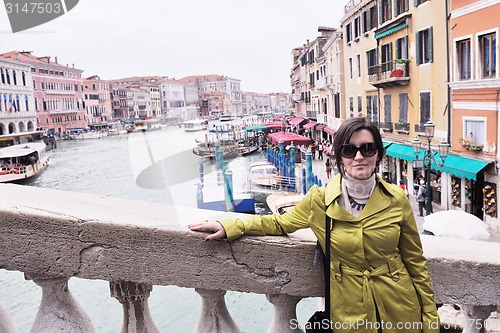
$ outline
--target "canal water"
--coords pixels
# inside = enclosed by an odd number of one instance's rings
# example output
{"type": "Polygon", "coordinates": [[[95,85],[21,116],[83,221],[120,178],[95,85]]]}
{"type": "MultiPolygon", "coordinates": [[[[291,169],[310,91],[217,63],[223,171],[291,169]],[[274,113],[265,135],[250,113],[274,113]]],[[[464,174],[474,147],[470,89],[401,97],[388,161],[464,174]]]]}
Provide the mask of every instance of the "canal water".
{"type": "MultiPolygon", "coordinates": [[[[196,140],[204,140],[202,132],[186,133],[177,127],[168,127],[156,132],[135,133],[107,138],[60,142],[57,149],[49,151],[50,165],[43,175],[25,185],[114,197],[195,207],[197,186],[199,182],[200,158],[191,152],[196,140]]],[[[163,332],[191,333],[196,324],[201,306],[201,299],[193,289],[181,288],[174,286],[154,286],[149,302],[151,313],[154,321],[163,332]]],[[[110,296],[109,283],[105,281],[70,278],[69,290],[89,315],[98,333],[115,333],[120,331],[122,323],[122,309],[118,301],[110,296]]],[[[22,273],[0,270],[0,303],[14,318],[19,333],[29,332],[42,297],[40,288],[30,281],[25,281],[22,273]]],[[[226,300],[229,311],[242,332],[255,333],[265,332],[271,323],[273,310],[264,295],[227,291],[226,300]]],[[[238,184],[244,184],[244,173],[252,162],[266,160],[263,152],[246,157],[239,157],[230,162],[236,192],[238,184]]],[[[316,309],[317,299],[303,299],[298,306],[298,319],[303,325],[316,309]]],[[[215,172],[211,161],[204,161],[204,173],[215,172]]],[[[266,214],[269,209],[263,204],[258,204],[257,212],[266,214]]]]}

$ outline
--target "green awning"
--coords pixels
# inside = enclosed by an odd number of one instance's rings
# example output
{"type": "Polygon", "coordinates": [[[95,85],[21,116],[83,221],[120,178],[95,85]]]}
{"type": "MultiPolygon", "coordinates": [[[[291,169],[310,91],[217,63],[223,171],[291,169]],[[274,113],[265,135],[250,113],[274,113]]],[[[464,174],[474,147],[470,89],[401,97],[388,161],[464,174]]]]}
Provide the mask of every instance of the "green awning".
{"type": "Polygon", "coordinates": [[[402,23],[398,25],[381,32],[375,34],[375,38],[378,39],[384,37],[401,30],[408,26],[407,25],[406,23],[402,23]]]}
{"type": "MultiPolygon", "coordinates": [[[[452,155],[450,153],[446,159],[443,167],[438,167],[431,163],[431,169],[437,170],[455,176],[462,178],[469,179],[476,181],[476,177],[477,173],[487,166],[490,162],[478,160],[460,156],[452,155]]],[[[436,161],[441,161],[439,153],[437,153],[435,157],[436,161]]],[[[421,155],[423,159],[423,151],[421,155]]]]}
{"type": "Polygon", "coordinates": [[[244,127],[244,131],[263,131],[267,129],[267,127],[265,126],[246,126],[248,127],[244,127]]]}
{"type": "MultiPolygon", "coordinates": [[[[412,162],[416,159],[412,146],[408,146],[396,143],[388,144],[388,145],[386,149],[386,154],[389,156],[412,162]]],[[[384,146],[386,146],[385,143],[387,142],[384,142],[384,146]]]]}

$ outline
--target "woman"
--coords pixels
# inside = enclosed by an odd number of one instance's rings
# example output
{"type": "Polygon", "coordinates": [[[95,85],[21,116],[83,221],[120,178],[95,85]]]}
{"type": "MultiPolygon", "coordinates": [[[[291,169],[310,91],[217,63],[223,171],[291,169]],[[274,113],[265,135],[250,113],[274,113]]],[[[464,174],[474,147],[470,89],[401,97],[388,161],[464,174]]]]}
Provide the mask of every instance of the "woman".
{"type": "Polygon", "coordinates": [[[352,118],[343,123],[336,134],[333,144],[334,156],[341,172],[324,187],[313,186],[301,202],[285,215],[252,216],[247,219],[226,220],[191,225],[190,230],[212,232],[205,240],[224,238],[231,240],[243,235],[281,235],[293,232],[301,228],[310,227],[325,249],[325,213],[332,218],[330,247],[332,255],[331,264],[331,320],[336,323],[335,332],[439,332],[439,320],[414,214],[404,192],[396,185],[388,184],[375,174],[377,167],[385,154],[379,130],[374,124],[363,118],[352,118]]]}
{"type": "Polygon", "coordinates": [[[328,179],[332,178],[331,177],[332,169],[332,163],[330,161],[330,157],[327,156],[327,159],[325,163],[326,169],[327,180],[328,179]]]}

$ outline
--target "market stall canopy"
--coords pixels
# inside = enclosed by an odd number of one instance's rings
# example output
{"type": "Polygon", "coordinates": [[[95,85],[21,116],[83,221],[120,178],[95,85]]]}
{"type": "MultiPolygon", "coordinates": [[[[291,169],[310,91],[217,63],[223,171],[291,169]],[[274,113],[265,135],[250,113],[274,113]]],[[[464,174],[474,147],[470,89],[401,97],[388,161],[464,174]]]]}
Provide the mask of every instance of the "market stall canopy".
{"type": "Polygon", "coordinates": [[[295,133],[287,132],[279,131],[281,132],[272,133],[268,135],[268,142],[272,143],[274,145],[279,145],[280,141],[283,140],[285,146],[289,145],[293,142],[294,146],[303,145],[308,145],[312,140],[309,138],[295,133]]]}
{"type": "Polygon", "coordinates": [[[295,117],[297,118],[293,118],[289,120],[289,123],[294,126],[297,126],[301,123],[305,121],[306,121],[306,119],[301,117],[295,117]]]}
{"type": "Polygon", "coordinates": [[[317,125],[317,123],[313,121],[311,121],[309,122],[304,125],[303,126],[304,129],[308,129],[309,130],[313,127],[317,125]]]}
{"type": "Polygon", "coordinates": [[[273,122],[263,123],[262,126],[266,126],[267,129],[275,129],[288,128],[291,126],[287,124],[284,124],[280,121],[275,121],[273,122]]]}

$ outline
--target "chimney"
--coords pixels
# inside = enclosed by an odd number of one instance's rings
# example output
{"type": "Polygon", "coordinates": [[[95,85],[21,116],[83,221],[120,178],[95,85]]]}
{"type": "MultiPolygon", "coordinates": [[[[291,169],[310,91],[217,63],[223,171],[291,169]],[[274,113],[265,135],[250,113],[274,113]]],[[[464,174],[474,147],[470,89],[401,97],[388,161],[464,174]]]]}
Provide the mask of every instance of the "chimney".
{"type": "Polygon", "coordinates": [[[55,63],[58,64],[58,60],[57,55],[54,59],[55,63]]]}
{"type": "Polygon", "coordinates": [[[74,66],[74,62],[72,65],[72,68],[76,68],[74,66]]]}

